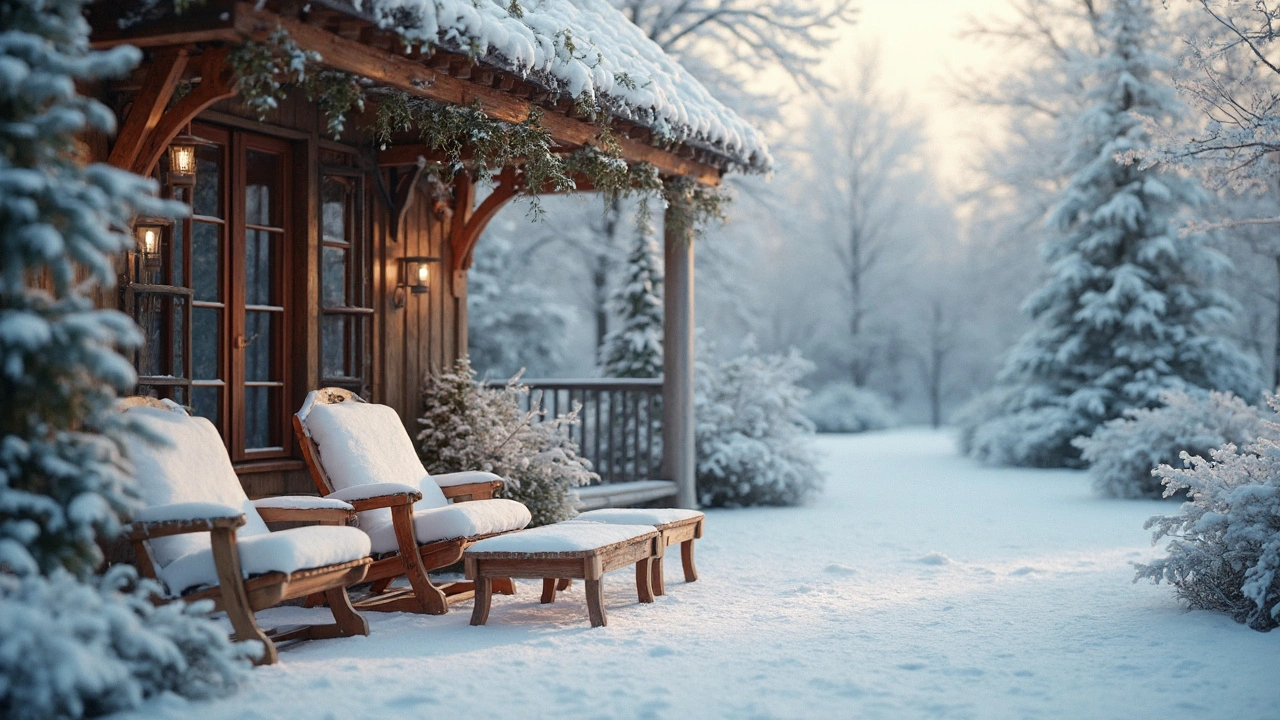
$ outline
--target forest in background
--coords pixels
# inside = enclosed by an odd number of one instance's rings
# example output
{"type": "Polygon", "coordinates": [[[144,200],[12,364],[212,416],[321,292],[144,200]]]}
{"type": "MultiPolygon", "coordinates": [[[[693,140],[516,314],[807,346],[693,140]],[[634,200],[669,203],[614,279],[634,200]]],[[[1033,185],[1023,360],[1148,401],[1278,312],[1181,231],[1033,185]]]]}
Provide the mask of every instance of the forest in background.
{"type": "MultiPolygon", "coordinates": [[[[964,188],[944,190],[931,160],[922,125],[929,109],[886,87],[882,57],[874,45],[859,46],[835,74],[817,72],[835,33],[857,19],[846,5],[817,2],[782,3],[771,20],[792,34],[756,29],[762,47],[786,47],[788,52],[719,53],[724,40],[696,18],[669,13],[677,4],[656,0],[624,4],[655,39],[678,38],[665,46],[717,93],[767,131],[777,164],[771,178],[733,177],[729,223],[711,227],[698,243],[697,311],[702,350],[731,355],[747,346],[764,353],[798,349],[816,367],[803,381],[814,392],[841,382],[879,393],[901,421],[945,423],[973,396],[992,386],[1009,349],[1029,327],[1020,305],[1047,277],[1040,249],[1053,231],[1044,220],[1065,182],[1071,123],[1082,110],[1088,63],[1102,52],[1094,4],[1085,0],[1012,0],[1015,20],[996,24],[973,20],[955,32],[1017,59],[1001,77],[976,77],[954,71],[947,79],[957,104],[995,112],[1002,125],[980,139],[964,188]],[[771,77],[770,93],[750,95],[743,77],[771,77]]],[[[524,204],[513,204],[495,220],[477,248],[471,282],[470,333],[474,366],[487,376],[590,377],[605,374],[599,359],[609,334],[623,323],[615,296],[623,291],[640,232],[635,205],[589,196],[544,198],[545,219],[531,220],[524,204]]],[[[1265,386],[1275,387],[1280,295],[1280,246],[1270,225],[1232,222],[1277,214],[1273,189],[1222,183],[1208,188],[1210,202],[1184,221],[1214,225],[1218,246],[1235,264],[1223,288],[1239,303],[1238,323],[1224,332],[1258,359],[1265,386]]],[[[1178,86],[1184,101],[1178,131],[1188,136],[1206,123],[1206,109],[1194,95],[1205,65],[1195,55],[1230,34],[1199,2],[1155,8],[1164,47],[1151,49],[1169,58],[1168,81],[1178,86]]],[[[1230,80],[1263,93],[1270,78],[1236,75],[1230,80]]],[[[660,242],[660,213],[654,213],[649,235],[660,242]]]]}

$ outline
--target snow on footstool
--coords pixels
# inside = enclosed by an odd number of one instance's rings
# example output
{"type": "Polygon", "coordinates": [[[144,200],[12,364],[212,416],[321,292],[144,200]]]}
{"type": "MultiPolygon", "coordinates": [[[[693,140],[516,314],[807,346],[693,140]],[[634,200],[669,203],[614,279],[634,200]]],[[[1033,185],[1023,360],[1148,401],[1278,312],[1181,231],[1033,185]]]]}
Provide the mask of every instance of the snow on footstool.
{"type": "MultiPolygon", "coordinates": [[[[681,542],[682,563],[686,582],[694,582],[698,578],[694,560],[694,541],[702,536],[705,516],[701,511],[669,508],[616,508],[595,510],[580,514],[572,522],[586,522],[633,525],[652,525],[659,531],[663,549],[681,542]]],[[[662,559],[661,554],[652,564],[652,576],[651,583],[655,595],[665,595],[662,559]]]]}
{"type": "Polygon", "coordinates": [[[467,579],[475,581],[475,601],[471,625],[483,625],[487,622],[492,596],[492,581],[496,578],[539,578],[544,580],[543,603],[554,602],[557,580],[576,578],[585,580],[587,604],[592,627],[607,625],[602,593],[602,578],[605,573],[635,563],[638,598],[641,603],[653,603],[654,597],[651,585],[652,560],[660,557],[665,547],[660,541],[660,533],[650,524],[632,525],[576,522],[565,522],[485,539],[470,546],[463,555],[467,579]]]}

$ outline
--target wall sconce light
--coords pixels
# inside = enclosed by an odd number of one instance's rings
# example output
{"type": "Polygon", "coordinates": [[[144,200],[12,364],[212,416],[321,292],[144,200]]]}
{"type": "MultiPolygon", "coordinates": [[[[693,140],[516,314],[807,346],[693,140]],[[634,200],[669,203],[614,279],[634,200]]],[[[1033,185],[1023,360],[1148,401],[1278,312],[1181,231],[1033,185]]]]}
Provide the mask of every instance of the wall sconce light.
{"type": "Polygon", "coordinates": [[[211,146],[215,144],[193,135],[192,136],[189,125],[187,131],[174,138],[169,145],[169,167],[168,182],[172,185],[183,185],[190,186],[195,184],[197,164],[196,154],[198,146],[211,146]]]}
{"type": "Polygon", "coordinates": [[[428,293],[430,288],[430,277],[429,264],[441,262],[439,257],[416,256],[407,256],[400,259],[401,267],[400,282],[395,291],[393,298],[394,303],[397,308],[404,307],[406,300],[406,294],[420,295],[428,293]]]}
{"type": "Polygon", "coordinates": [[[147,261],[158,257],[161,250],[163,231],[170,224],[166,220],[154,218],[139,218],[135,221],[134,232],[137,243],[137,250],[143,257],[147,261]]]}

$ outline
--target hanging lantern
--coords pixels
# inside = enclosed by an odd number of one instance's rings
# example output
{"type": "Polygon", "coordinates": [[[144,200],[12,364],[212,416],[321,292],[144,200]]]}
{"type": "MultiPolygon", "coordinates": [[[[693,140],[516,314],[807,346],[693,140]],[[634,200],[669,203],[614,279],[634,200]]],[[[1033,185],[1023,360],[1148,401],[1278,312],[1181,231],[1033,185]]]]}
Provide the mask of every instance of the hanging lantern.
{"type": "Polygon", "coordinates": [[[188,127],[187,131],[174,138],[169,145],[169,173],[168,180],[170,184],[193,185],[195,181],[197,168],[197,148],[201,146],[212,146],[211,142],[193,135],[188,127]]]}

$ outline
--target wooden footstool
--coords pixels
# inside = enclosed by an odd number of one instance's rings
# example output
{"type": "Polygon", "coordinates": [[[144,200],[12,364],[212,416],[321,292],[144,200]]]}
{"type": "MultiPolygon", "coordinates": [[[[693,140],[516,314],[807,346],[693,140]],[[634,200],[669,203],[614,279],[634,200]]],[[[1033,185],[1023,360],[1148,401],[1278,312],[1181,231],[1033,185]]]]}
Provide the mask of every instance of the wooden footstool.
{"type": "MultiPolygon", "coordinates": [[[[680,542],[683,569],[686,582],[695,582],[698,577],[694,561],[694,541],[702,537],[705,517],[703,513],[695,510],[654,508],[643,508],[633,509],[620,508],[616,509],[601,509],[580,514],[572,522],[590,522],[631,525],[653,525],[659,533],[661,545],[665,548],[680,542]]],[[[651,583],[655,595],[666,595],[663,573],[663,559],[661,555],[652,562],[652,578],[651,583]]]]}
{"type": "Polygon", "coordinates": [[[641,603],[654,602],[651,584],[653,558],[661,558],[665,545],[660,544],[660,535],[652,525],[629,525],[579,522],[566,522],[485,539],[470,546],[463,554],[466,577],[475,582],[475,603],[471,620],[472,625],[485,625],[490,609],[493,579],[502,578],[540,578],[544,580],[543,603],[554,601],[554,591],[557,580],[576,578],[585,580],[587,604],[592,627],[607,625],[602,592],[602,578],[605,573],[635,563],[638,598],[641,603]]]}

